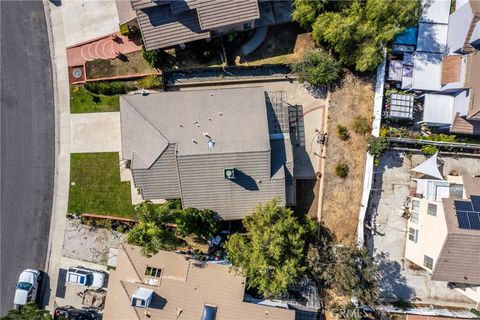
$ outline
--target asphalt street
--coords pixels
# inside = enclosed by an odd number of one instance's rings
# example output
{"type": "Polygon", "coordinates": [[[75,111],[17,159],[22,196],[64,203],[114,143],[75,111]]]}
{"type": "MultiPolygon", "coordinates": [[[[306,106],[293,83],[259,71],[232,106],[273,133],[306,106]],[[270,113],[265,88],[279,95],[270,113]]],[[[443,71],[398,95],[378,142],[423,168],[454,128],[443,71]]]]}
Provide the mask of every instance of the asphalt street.
{"type": "Polygon", "coordinates": [[[44,269],[47,251],[52,204],[54,167],[54,112],[51,63],[45,18],[42,1],[0,1],[1,21],[1,112],[0,133],[1,145],[0,164],[1,168],[0,257],[0,315],[4,315],[13,305],[15,285],[22,270],[26,268],[44,269]]]}

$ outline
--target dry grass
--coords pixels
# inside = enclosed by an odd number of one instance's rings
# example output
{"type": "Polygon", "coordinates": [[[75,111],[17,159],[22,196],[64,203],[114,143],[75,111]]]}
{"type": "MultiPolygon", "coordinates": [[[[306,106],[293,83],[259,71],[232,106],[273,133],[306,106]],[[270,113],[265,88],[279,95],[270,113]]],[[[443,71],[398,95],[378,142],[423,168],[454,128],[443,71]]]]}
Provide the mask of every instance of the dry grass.
{"type": "Polygon", "coordinates": [[[338,241],[345,244],[353,241],[355,237],[362,193],[364,168],[365,164],[367,136],[360,135],[354,132],[352,126],[355,117],[362,116],[370,120],[373,112],[373,80],[369,78],[361,79],[351,74],[347,74],[341,86],[330,94],[330,105],[328,113],[328,122],[329,134],[326,155],[326,165],[324,175],[324,181],[322,219],[323,224],[334,233],[338,241]],[[339,163],[346,163],[349,168],[348,176],[344,179],[335,175],[335,167],[339,163]],[[339,124],[346,126],[351,133],[350,138],[344,141],[339,137],[335,130],[339,124]]]}

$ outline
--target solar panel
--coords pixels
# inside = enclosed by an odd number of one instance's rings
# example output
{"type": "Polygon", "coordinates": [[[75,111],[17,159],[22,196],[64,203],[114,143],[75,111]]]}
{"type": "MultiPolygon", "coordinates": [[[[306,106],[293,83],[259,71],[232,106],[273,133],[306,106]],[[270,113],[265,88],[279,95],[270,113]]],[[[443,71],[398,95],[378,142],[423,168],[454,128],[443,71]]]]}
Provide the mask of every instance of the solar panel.
{"type": "Polygon", "coordinates": [[[470,227],[470,229],[479,230],[480,230],[480,212],[468,212],[467,216],[468,216],[470,227]]]}
{"type": "Polygon", "coordinates": [[[470,224],[468,218],[468,212],[462,211],[457,211],[457,216],[459,227],[459,228],[466,229],[470,229],[470,224]]]}
{"type": "Polygon", "coordinates": [[[462,201],[454,200],[455,208],[458,211],[474,211],[472,205],[473,204],[469,201],[462,201]]]}
{"type": "Polygon", "coordinates": [[[471,196],[471,200],[473,207],[474,211],[479,212],[480,212],[480,196],[471,196]]]}

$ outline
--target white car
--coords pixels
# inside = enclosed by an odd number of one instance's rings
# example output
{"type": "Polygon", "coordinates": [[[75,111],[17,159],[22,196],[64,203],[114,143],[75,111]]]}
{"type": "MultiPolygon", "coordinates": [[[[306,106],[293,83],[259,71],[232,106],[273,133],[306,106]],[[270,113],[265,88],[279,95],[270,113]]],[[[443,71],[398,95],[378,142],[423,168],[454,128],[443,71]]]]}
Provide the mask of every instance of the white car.
{"type": "Polygon", "coordinates": [[[35,302],[37,295],[38,287],[40,280],[41,274],[39,270],[31,269],[25,269],[20,275],[19,280],[16,286],[16,290],[14,299],[14,303],[15,307],[22,306],[26,304],[31,302],[35,302]]]}
{"type": "Polygon", "coordinates": [[[67,273],[66,280],[68,282],[90,287],[95,288],[102,288],[105,283],[105,273],[101,271],[97,271],[79,266],[77,267],[73,267],[69,268],[67,273]]]}

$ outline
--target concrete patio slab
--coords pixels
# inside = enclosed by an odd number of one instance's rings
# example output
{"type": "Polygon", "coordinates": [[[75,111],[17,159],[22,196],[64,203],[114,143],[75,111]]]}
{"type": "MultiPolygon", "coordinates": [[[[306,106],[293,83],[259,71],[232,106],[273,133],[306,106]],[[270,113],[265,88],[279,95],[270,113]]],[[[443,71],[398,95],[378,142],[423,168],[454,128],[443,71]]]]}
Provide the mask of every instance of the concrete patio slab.
{"type": "Polygon", "coordinates": [[[68,0],[61,2],[61,8],[63,17],[65,36],[65,43],[67,47],[96,39],[115,32],[119,31],[119,20],[115,0],[68,0]]]}
{"type": "Polygon", "coordinates": [[[119,152],[121,149],[120,112],[107,112],[105,113],[95,113],[73,114],[71,116],[71,153],[77,153],[102,152],[119,152]]]}
{"type": "MultiPolygon", "coordinates": [[[[378,259],[381,272],[380,286],[382,299],[389,301],[403,300],[421,304],[428,304],[455,307],[471,307],[475,304],[463,295],[447,287],[447,283],[443,282],[430,280],[430,274],[422,269],[412,267],[411,263],[404,258],[405,250],[407,220],[401,216],[400,210],[408,195],[411,178],[411,169],[426,159],[422,154],[414,154],[410,159],[400,152],[391,151],[382,156],[379,166],[375,167],[373,186],[369,211],[377,211],[377,216],[375,221],[376,229],[375,233],[366,234],[367,244],[378,259]]],[[[439,161],[443,161],[443,175],[455,170],[460,174],[474,174],[480,167],[480,159],[466,158],[457,159],[441,156],[439,161]]]]}

